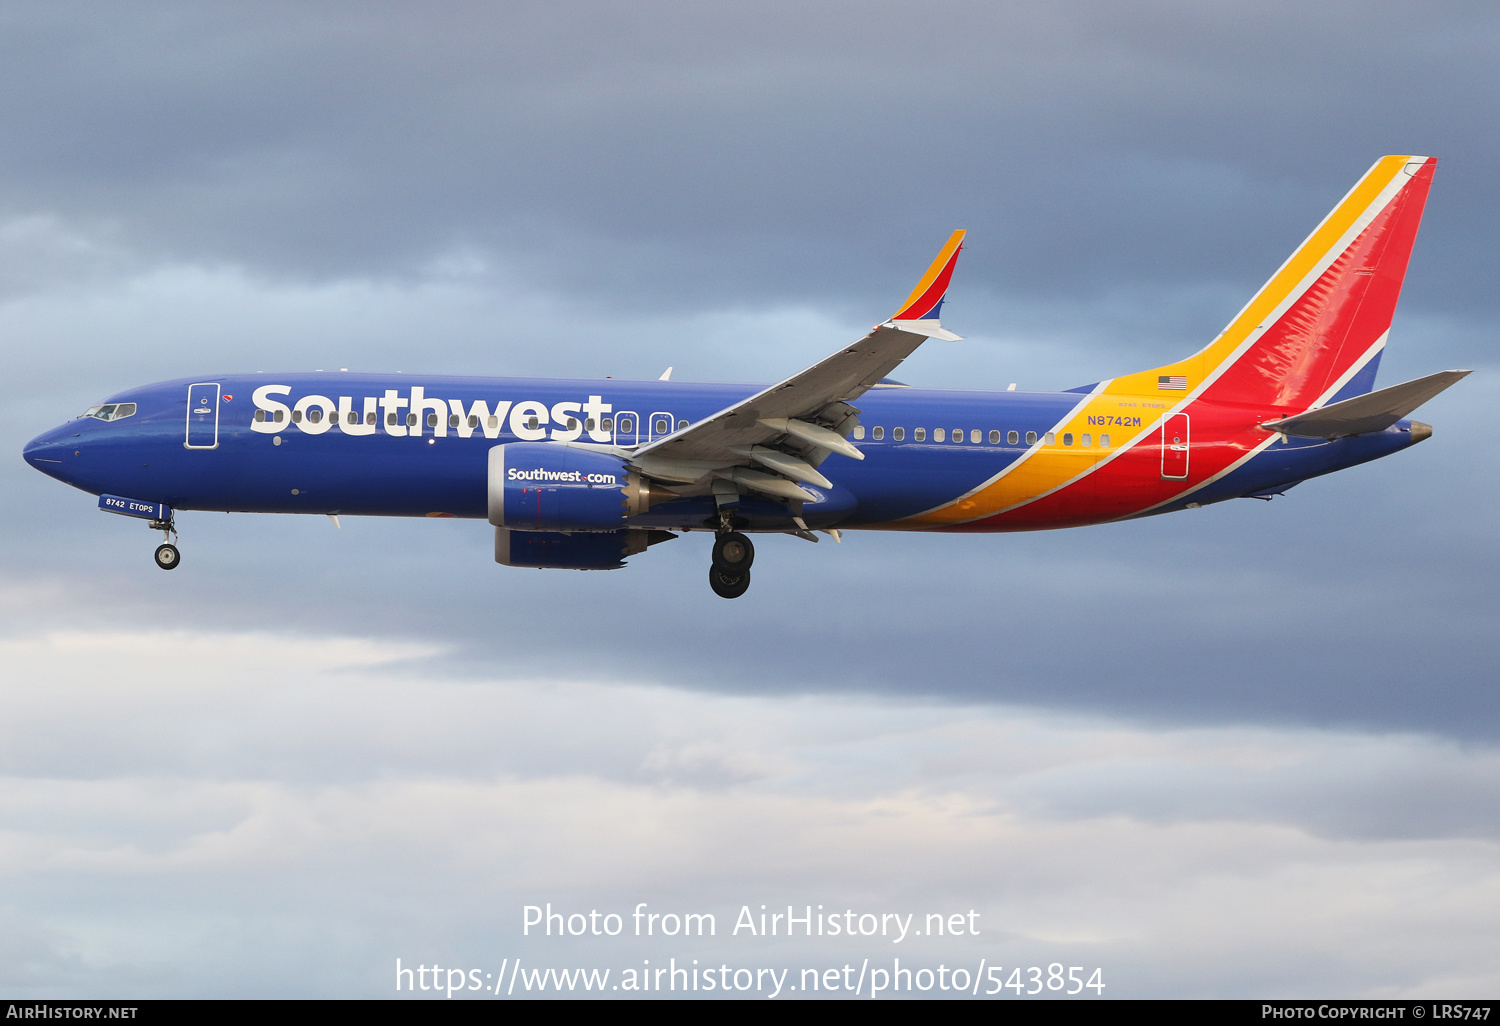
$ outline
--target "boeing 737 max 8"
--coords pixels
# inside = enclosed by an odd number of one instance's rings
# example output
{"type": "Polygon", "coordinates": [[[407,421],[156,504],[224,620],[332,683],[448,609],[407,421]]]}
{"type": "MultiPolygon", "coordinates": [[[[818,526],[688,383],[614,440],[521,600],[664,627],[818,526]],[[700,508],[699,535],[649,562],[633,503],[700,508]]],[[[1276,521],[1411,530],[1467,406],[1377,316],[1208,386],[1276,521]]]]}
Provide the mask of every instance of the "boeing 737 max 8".
{"type": "Polygon", "coordinates": [[[1391,454],[1431,435],[1429,426],[1403,418],[1468,371],[1446,371],[1380,390],[1372,389],[1436,163],[1431,157],[1387,156],[1378,161],[1216,339],[1182,361],[1057,393],[923,389],[888,381],[888,375],[927,338],[955,339],[938,317],[965,233],[955,231],[899,312],[850,346],[771,387],[680,382],[349,374],[214,374],[129,389],[31,441],[23,454],[32,467],[99,497],[100,509],[143,519],[165,535],[155,560],[164,569],[177,567],[176,514],[183,510],[482,518],[495,527],[495,560],[516,567],[608,569],[678,532],[713,532],[710,585],[721,597],[737,597],[749,586],[753,533],[786,533],[810,540],[858,529],[963,532],[997,532],[1080,526],[1179,510],[1237,497],[1269,498],[1304,480],[1391,454]]]}

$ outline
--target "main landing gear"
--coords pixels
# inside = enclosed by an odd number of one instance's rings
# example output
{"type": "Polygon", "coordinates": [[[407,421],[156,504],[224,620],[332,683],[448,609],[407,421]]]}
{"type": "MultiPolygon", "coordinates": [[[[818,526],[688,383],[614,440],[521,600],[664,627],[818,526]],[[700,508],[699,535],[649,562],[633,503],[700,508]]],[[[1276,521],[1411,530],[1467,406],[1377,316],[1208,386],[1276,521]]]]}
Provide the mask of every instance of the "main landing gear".
{"type": "Polygon", "coordinates": [[[157,566],[164,570],[173,570],[179,565],[181,557],[178,549],[170,540],[177,534],[173,519],[163,521],[151,521],[147,527],[152,530],[159,530],[163,532],[164,543],[158,546],[153,554],[157,566]]]}
{"type": "Polygon", "coordinates": [[[746,592],[750,584],[750,568],[754,558],[754,548],[749,538],[743,534],[732,531],[721,531],[717,536],[713,550],[709,578],[710,585],[715,594],[726,599],[737,598],[746,592]]]}

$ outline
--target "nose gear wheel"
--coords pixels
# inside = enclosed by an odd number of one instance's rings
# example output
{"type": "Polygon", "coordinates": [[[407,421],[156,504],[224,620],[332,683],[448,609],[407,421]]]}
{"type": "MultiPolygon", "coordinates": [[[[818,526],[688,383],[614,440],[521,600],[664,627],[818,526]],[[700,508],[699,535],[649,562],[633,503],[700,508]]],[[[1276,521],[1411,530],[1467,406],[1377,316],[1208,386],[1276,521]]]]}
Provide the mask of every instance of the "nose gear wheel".
{"type": "Polygon", "coordinates": [[[150,530],[163,532],[163,543],[157,547],[154,553],[154,559],[157,566],[164,570],[171,570],[176,568],[180,563],[181,558],[179,550],[171,541],[177,534],[175,526],[175,518],[171,519],[150,521],[147,526],[150,530]]]}

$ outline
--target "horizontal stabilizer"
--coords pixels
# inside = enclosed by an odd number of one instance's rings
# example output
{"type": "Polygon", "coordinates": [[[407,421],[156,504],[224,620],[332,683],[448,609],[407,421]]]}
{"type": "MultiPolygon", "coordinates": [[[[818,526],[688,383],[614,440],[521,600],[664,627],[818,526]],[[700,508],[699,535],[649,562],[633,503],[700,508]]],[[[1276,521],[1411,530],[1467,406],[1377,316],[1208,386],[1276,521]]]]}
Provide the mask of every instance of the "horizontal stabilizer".
{"type": "Polygon", "coordinates": [[[1265,422],[1261,426],[1274,432],[1301,437],[1333,438],[1380,431],[1389,427],[1470,373],[1470,370],[1448,370],[1379,390],[1283,419],[1265,422]]]}

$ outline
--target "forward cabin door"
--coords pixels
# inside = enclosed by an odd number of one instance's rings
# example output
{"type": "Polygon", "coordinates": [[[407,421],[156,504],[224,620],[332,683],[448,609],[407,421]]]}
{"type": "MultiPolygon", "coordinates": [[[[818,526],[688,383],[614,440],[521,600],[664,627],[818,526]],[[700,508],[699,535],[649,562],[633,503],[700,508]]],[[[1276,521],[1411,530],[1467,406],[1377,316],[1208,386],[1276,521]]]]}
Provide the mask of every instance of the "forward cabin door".
{"type": "Polygon", "coordinates": [[[1190,429],[1189,416],[1183,412],[1168,418],[1163,428],[1161,474],[1163,479],[1181,480],[1187,478],[1189,473],[1190,439],[1190,429]]]}
{"type": "Polygon", "coordinates": [[[189,385],[185,447],[189,449],[215,449],[217,444],[220,397],[220,385],[216,383],[197,383],[189,385]]]}

